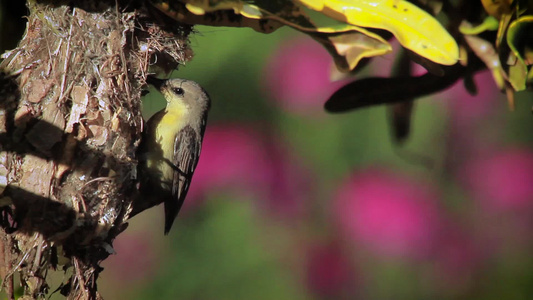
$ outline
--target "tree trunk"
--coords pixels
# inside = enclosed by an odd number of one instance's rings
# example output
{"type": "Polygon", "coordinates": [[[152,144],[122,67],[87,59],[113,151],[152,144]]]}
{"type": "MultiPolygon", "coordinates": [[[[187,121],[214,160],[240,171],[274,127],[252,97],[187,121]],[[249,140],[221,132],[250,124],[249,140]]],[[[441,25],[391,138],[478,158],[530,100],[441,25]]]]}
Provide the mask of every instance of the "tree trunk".
{"type": "Polygon", "coordinates": [[[26,298],[41,298],[57,287],[48,287],[47,276],[50,269],[62,268],[71,270],[72,275],[58,290],[70,299],[98,299],[96,280],[101,269],[98,264],[113,252],[112,243],[116,236],[125,229],[132,210],[138,211],[154,205],[143,203],[137,196],[136,150],[140,141],[143,124],[141,113],[141,91],[151,62],[157,61],[157,65],[168,71],[191,57],[187,42],[190,27],[174,23],[161,25],[168,20],[143,1],[68,1],[63,5],[58,1],[42,1],[28,0],[28,6],[30,11],[25,34],[17,47],[3,55],[0,79],[0,209],[2,226],[0,230],[0,275],[3,280],[2,284],[10,299],[14,298],[15,283],[18,276],[26,298]]]}

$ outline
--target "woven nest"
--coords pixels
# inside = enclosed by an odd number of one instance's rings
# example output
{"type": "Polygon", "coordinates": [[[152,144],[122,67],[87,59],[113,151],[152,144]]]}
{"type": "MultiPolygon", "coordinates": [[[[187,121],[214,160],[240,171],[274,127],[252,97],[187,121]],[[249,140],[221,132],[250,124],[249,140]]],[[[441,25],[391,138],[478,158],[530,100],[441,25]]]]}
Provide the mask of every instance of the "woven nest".
{"type": "Polygon", "coordinates": [[[190,26],[168,21],[148,4],[129,2],[123,5],[114,1],[97,1],[98,5],[85,1],[70,1],[68,5],[30,2],[26,33],[17,48],[3,54],[0,68],[0,207],[2,226],[0,233],[0,256],[3,260],[0,266],[4,290],[11,296],[20,281],[26,297],[39,298],[50,292],[45,279],[49,270],[60,267],[71,270],[72,276],[62,284],[59,290],[71,299],[99,299],[96,289],[96,279],[100,270],[99,263],[111,253],[113,239],[125,229],[132,210],[137,206],[136,150],[140,141],[143,124],[141,113],[141,94],[147,75],[154,66],[169,72],[192,57],[187,38],[191,30],[190,26]],[[66,261],[62,266],[57,261],[66,261]]]}

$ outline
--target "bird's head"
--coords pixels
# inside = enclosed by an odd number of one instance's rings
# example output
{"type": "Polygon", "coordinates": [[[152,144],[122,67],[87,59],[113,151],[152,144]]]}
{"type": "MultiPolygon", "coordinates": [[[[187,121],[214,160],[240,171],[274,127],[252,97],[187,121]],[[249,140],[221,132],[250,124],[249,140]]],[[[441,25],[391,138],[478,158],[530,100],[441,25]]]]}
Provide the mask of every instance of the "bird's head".
{"type": "Polygon", "coordinates": [[[210,108],[210,98],[206,91],[201,86],[195,82],[190,80],[176,78],[174,79],[167,79],[165,80],[150,76],[147,76],[147,83],[152,85],[163,94],[167,102],[167,106],[182,105],[186,106],[189,110],[193,111],[204,112],[210,108]]]}

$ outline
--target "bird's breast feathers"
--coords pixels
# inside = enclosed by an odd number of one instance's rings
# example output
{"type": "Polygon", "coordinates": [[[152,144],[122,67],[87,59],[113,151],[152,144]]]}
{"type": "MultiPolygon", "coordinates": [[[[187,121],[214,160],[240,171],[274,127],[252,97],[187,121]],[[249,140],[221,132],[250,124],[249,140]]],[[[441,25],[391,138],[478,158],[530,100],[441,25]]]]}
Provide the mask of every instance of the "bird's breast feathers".
{"type": "Polygon", "coordinates": [[[159,120],[151,124],[153,131],[152,140],[147,142],[151,147],[160,150],[149,153],[147,163],[149,168],[157,170],[162,173],[161,176],[167,180],[173,177],[173,169],[164,161],[168,161],[172,162],[173,158],[175,140],[180,130],[189,124],[189,112],[184,106],[183,109],[175,109],[171,111],[165,111],[159,120]]]}
{"type": "Polygon", "coordinates": [[[174,151],[175,138],[180,130],[182,130],[185,126],[189,124],[189,112],[183,108],[179,110],[175,110],[171,112],[167,111],[156,128],[155,134],[157,143],[160,145],[164,153],[170,155],[170,157],[166,157],[167,159],[171,158],[174,151]]]}

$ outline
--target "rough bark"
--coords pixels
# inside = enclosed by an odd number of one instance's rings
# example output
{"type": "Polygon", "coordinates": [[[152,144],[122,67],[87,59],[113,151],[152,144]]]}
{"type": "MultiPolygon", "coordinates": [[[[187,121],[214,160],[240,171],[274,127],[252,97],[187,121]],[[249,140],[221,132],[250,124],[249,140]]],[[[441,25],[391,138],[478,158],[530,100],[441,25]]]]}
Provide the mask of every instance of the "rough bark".
{"type": "Polygon", "coordinates": [[[138,211],[154,204],[146,205],[137,196],[136,150],[140,141],[143,124],[140,96],[151,62],[157,61],[159,66],[169,71],[191,56],[186,40],[191,27],[179,24],[163,25],[163,17],[142,1],[33,1],[27,1],[30,12],[25,33],[17,48],[5,53],[0,68],[0,185],[0,212],[2,225],[0,231],[0,274],[5,292],[12,298],[19,281],[28,299],[43,297],[58,287],[47,286],[47,275],[50,270],[60,268],[73,274],[57,289],[70,299],[98,299],[96,280],[101,269],[98,264],[113,252],[112,243],[115,237],[127,227],[126,222],[134,208],[138,211]]]}

